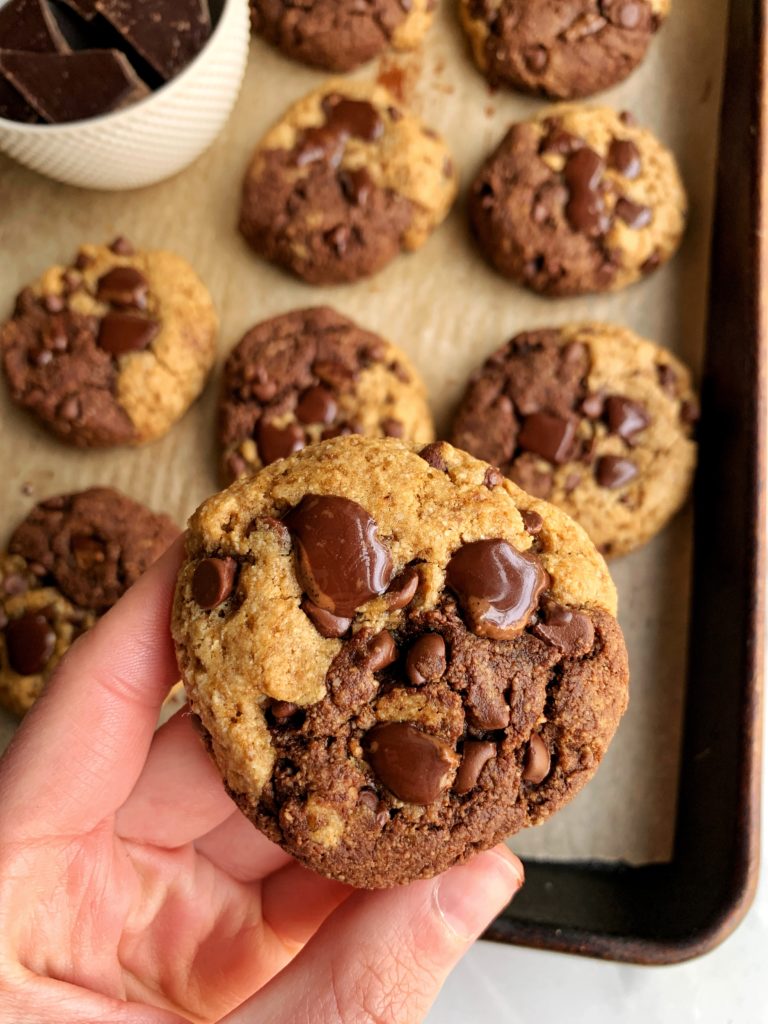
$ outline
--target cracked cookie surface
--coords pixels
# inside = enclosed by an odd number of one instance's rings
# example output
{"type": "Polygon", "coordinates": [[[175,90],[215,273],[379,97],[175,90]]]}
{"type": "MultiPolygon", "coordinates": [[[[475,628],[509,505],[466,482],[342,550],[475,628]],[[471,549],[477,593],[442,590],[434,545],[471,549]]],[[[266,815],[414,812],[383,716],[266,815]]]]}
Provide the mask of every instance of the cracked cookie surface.
{"type": "Polygon", "coordinates": [[[349,283],[378,272],[400,252],[419,249],[446,215],[457,193],[456,170],[444,141],[404,107],[384,87],[370,82],[335,80],[297,102],[259,143],[244,178],[239,230],[257,253],[312,284],[349,283]]]}
{"type": "Polygon", "coordinates": [[[460,16],[477,66],[494,85],[506,85],[519,90],[558,99],[582,98],[610,87],[625,79],[643,59],[654,35],[669,11],[669,0],[536,0],[460,0],[460,16]]]}
{"type": "Polygon", "coordinates": [[[500,468],[523,489],[555,503],[581,523],[606,556],[622,555],[646,542],[661,529],[687,499],[695,469],[697,448],[693,435],[699,407],[688,369],[665,349],[616,325],[588,323],[520,333],[490,356],[470,380],[456,414],[451,437],[454,444],[500,468]]]}
{"type": "Polygon", "coordinates": [[[261,323],[248,331],[227,358],[219,407],[219,440],[222,454],[221,477],[227,483],[317,441],[354,432],[368,436],[393,436],[422,445],[434,439],[434,429],[423,382],[403,351],[330,308],[316,307],[289,312],[261,323]]]}
{"type": "Polygon", "coordinates": [[[71,266],[55,266],[18,295],[13,316],[0,327],[0,350],[12,400],[35,415],[62,440],[84,448],[144,443],[164,435],[200,394],[215,358],[219,322],[209,293],[192,268],[180,257],[167,251],[137,251],[123,238],[108,246],[82,245],[71,266]]]}
{"type": "Polygon", "coordinates": [[[487,158],[469,191],[470,221],[483,255],[501,274],[537,292],[552,295],[572,295],[617,290],[653,272],[676,253],[685,227],[687,200],[674,157],[649,131],[636,125],[631,115],[604,108],[565,105],[550,107],[533,119],[512,125],[494,152],[487,158]]]}
{"type": "Polygon", "coordinates": [[[91,627],[171,544],[180,531],[169,517],[154,512],[111,488],[94,488],[85,491],[51,497],[36,505],[11,535],[7,553],[0,557],[0,703],[14,714],[23,715],[31,707],[59,661],[77,637],[91,627]]]}
{"type": "Polygon", "coordinates": [[[289,57],[329,71],[346,72],[370,60],[388,48],[403,51],[415,49],[421,42],[431,22],[437,0],[349,0],[304,0],[299,5],[290,0],[250,0],[253,29],[289,57]]]}
{"type": "Polygon", "coordinates": [[[593,775],[626,706],[628,671],[623,637],[615,619],[616,595],[603,560],[582,529],[560,510],[520,490],[497,470],[442,442],[417,449],[393,440],[352,436],[321,442],[232,485],[203,504],[190,520],[186,559],[178,578],[172,627],[188,700],[232,796],[246,815],[273,840],[320,873],[363,887],[384,887],[432,875],[554,812],[593,775]]]}

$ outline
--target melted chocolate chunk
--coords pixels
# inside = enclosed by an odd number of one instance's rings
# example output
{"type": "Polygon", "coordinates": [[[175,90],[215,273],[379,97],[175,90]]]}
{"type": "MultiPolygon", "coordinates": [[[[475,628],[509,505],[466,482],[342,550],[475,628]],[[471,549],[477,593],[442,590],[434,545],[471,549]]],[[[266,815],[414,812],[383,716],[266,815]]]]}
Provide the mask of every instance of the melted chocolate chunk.
{"type": "Polygon", "coordinates": [[[445,640],[438,633],[427,633],[420,637],[409,650],[405,665],[408,678],[412,685],[417,686],[440,679],[444,675],[447,665],[445,640]]]}
{"type": "Polygon", "coordinates": [[[420,582],[420,575],[415,566],[408,566],[394,578],[386,593],[388,606],[392,610],[399,610],[408,606],[414,598],[420,582]]]}
{"type": "Polygon", "coordinates": [[[610,432],[618,435],[628,442],[634,439],[635,435],[643,431],[650,423],[650,417],[645,407],[640,403],[622,396],[613,395],[608,397],[605,402],[605,412],[608,428],[610,432]]]}
{"type": "Polygon", "coordinates": [[[623,140],[614,138],[610,146],[608,156],[608,166],[616,170],[626,178],[632,180],[638,177],[641,169],[640,153],[636,145],[631,140],[623,140]]]}
{"type": "Polygon", "coordinates": [[[256,428],[255,437],[261,459],[265,466],[274,462],[304,448],[306,444],[306,439],[304,431],[297,423],[291,423],[284,427],[280,427],[268,421],[261,421],[256,428]]]}
{"type": "Polygon", "coordinates": [[[345,635],[351,627],[352,619],[347,617],[338,616],[327,610],[322,608],[306,598],[301,603],[302,609],[315,626],[318,632],[325,638],[339,638],[345,635]]]}
{"type": "Polygon", "coordinates": [[[576,431],[576,421],[571,418],[563,418],[545,413],[535,413],[525,418],[517,439],[519,448],[536,453],[555,465],[567,462],[572,456],[576,431]]]}
{"type": "Polygon", "coordinates": [[[522,776],[523,780],[535,785],[541,783],[549,773],[551,765],[551,757],[549,749],[543,739],[537,734],[532,734],[526,754],[522,776]]]}
{"type": "Polygon", "coordinates": [[[564,657],[573,657],[582,656],[592,650],[594,642],[594,627],[588,616],[584,613],[567,608],[554,602],[545,602],[542,617],[532,630],[534,635],[560,650],[564,657]]]}
{"type": "Polygon", "coordinates": [[[372,638],[368,643],[366,654],[366,662],[371,672],[379,672],[396,661],[398,655],[397,646],[391,633],[387,630],[383,630],[372,638]]]}
{"type": "Polygon", "coordinates": [[[454,750],[439,738],[427,734],[409,723],[393,722],[374,727],[366,736],[367,758],[376,776],[396,797],[404,802],[425,805],[433,803],[448,787],[459,759],[454,750]]]}
{"type": "Polygon", "coordinates": [[[149,290],[149,284],[145,276],[137,269],[131,266],[118,266],[105,273],[98,281],[97,286],[96,297],[100,301],[123,307],[133,307],[140,310],[146,309],[149,290]]]}
{"type": "Polygon", "coordinates": [[[338,406],[333,396],[325,387],[318,385],[309,388],[303,392],[296,408],[296,417],[301,423],[308,424],[320,423],[325,424],[332,423],[336,418],[338,406]]]}
{"type": "Polygon", "coordinates": [[[600,189],[606,164],[595,151],[584,145],[567,159],[563,173],[569,192],[569,197],[566,207],[566,216],[573,229],[589,236],[598,236],[606,233],[610,225],[610,220],[605,207],[604,195],[600,189]]]}
{"type": "Polygon", "coordinates": [[[5,628],[6,649],[9,663],[14,672],[25,676],[38,674],[43,671],[55,648],[56,637],[47,618],[41,613],[30,612],[19,618],[10,620],[5,628]]]}
{"type": "Polygon", "coordinates": [[[285,521],[294,538],[297,574],[303,589],[315,604],[338,615],[352,616],[360,606],[386,590],[392,578],[392,561],[387,549],[378,538],[376,523],[362,506],[348,498],[308,494],[288,515],[285,521]]]}
{"type": "Polygon", "coordinates": [[[201,609],[210,610],[222,604],[230,595],[233,589],[237,565],[236,561],[230,557],[208,557],[199,562],[194,572],[192,580],[192,597],[201,609]]]}
{"type": "Polygon", "coordinates": [[[101,321],[97,338],[98,345],[112,355],[117,357],[132,352],[141,351],[147,348],[159,333],[160,326],[157,322],[146,317],[124,312],[109,312],[101,321]]]}
{"type": "Polygon", "coordinates": [[[472,629],[477,635],[500,639],[512,639],[525,629],[550,579],[535,554],[519,551],[506,541],[499,539],[488,539],[465,544],[454,553],[446,568],[446,584],[456,595],[472,629]]]}
{"type": "Polygon", "coordinates": [[[488,741],[481,741],[467,740],[464,745],[461,762],[456,774],[452,790],[459,795],[464,795],[474,789],[481,773],[486,764],[497,756],[496,746],[488,741]]]}
{"type": "Polygon", "coordinates": [[[598,484],[608,489],[616,489],[624,486],[633,480],[638,474],[637,466],[630,460],[617,456],[607,455],[599,459],[596,464],[595,473],[598,484]]]}

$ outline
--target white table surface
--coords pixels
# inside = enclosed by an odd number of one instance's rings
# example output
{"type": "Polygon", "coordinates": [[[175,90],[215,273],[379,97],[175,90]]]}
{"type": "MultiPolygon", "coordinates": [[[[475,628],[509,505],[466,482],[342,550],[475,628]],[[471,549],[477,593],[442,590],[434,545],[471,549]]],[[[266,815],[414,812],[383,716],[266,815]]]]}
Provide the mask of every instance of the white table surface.
{"type": "Polygon", "coordinates": [[[691,1024],[768,1024],[768,757],[763,758],[763,862],[756,900],[741,925],[722,945],[704,957],[672,967],[641,967],[615,964],[555,953],[549,953],[486,942],[476,943],[447,982],[428,1019],[428,1024],[555,1024],[691,1024]]]}

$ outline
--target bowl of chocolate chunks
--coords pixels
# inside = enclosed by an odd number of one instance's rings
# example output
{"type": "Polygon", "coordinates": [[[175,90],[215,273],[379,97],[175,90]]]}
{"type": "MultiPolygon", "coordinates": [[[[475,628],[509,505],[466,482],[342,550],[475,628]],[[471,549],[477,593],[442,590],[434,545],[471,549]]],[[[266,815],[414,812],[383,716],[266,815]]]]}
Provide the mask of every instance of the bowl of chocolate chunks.
{"type": "Polygon", "coordinates": [[[168,178],[192,163],[219,135],[237,99],[245,70],[249,36],[248,0],[0,0],[0,150],[36,171],[60,181],[83,187],[110,190],[137,188],[168,178]]]}

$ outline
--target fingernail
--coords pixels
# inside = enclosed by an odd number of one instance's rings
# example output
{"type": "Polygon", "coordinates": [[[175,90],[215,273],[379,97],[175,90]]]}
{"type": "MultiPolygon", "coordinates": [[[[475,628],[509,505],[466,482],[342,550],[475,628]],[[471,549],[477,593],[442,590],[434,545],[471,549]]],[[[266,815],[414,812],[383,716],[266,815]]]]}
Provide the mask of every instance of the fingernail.
{"type": "Polygon", "coordinates": [[[512,853],[490,850],[476,856],[466,864],[451,869],[438,879],[434,892],[435,904],[440,915],[448,928],[463,940],[475,938],[509,902],[525,881],[522,863],[512,853]]]}

